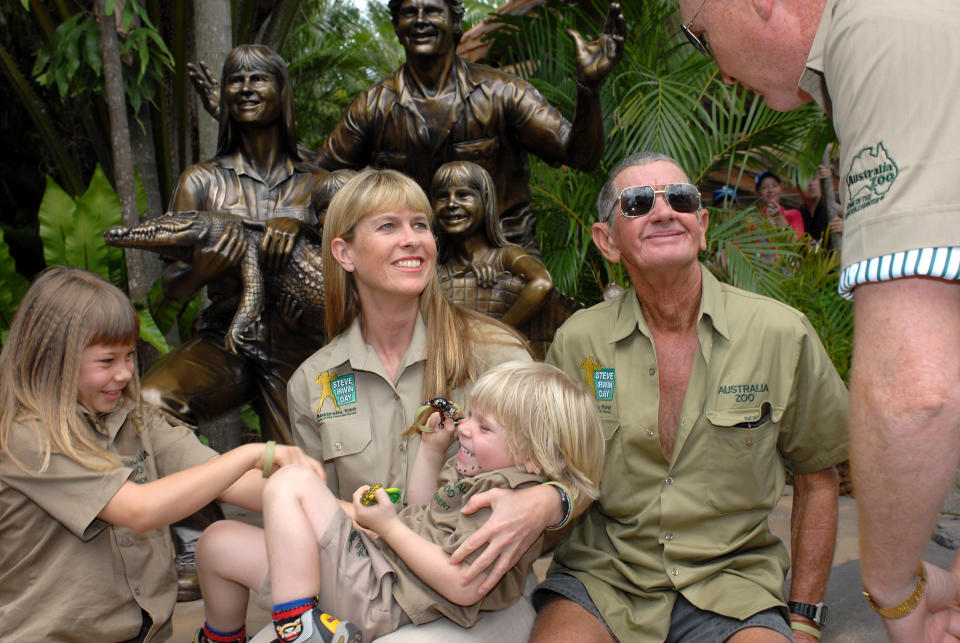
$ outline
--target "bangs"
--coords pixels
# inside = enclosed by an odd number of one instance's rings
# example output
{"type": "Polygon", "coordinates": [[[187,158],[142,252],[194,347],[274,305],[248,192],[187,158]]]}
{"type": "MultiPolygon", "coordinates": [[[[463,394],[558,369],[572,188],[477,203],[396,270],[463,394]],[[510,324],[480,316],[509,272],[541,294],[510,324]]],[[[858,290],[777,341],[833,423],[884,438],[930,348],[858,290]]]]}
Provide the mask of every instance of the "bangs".
{"type": "Polygon", "coordinates": [[[106,293],[99,305],[91,307],[87,320],[88,327],[91,334],[88,344],[119,345],[135,344],[140,334],[140,321],[139,316],[127,297],[118,289],[115,293],[106,293]]]}

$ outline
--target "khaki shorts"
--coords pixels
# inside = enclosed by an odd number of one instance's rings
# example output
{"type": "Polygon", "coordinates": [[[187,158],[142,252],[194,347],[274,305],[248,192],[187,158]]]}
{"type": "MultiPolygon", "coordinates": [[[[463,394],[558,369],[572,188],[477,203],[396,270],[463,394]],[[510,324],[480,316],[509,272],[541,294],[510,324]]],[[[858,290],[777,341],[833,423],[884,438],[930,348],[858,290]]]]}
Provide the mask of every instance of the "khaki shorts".
{"type": "MultiPolygon", "coordinates": [[[[369,641],[411,622],[392,597],[393,570],[386,558],[368,536],[353,528],[352,522],[345,512],[338,510],[332,517],[325,531],[318,541],[320,572],[319,609],[341,620],[346,620],[358,626],[363,632],[363,641],[369,641]]],[[[262,586],[259,604],[266,609],[272,609],[269,574],[262,586]]]]}

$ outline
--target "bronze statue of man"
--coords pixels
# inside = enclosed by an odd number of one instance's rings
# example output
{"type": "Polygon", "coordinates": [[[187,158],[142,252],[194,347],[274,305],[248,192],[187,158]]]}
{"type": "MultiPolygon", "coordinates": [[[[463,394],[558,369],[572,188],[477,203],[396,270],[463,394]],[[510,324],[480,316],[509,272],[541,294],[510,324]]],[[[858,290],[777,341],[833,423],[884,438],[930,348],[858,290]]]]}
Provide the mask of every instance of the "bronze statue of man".
{"type": "Polygon", "coordinates": [[[489,171],[495,183],[503,230],[508,241],[532,248],[535,217],[529,206],[531,197],[527,156],[531,153],[552,164],[590,171],[598,165],[605,145],[599,91],[602,82],[622,56],[626,26],[618,3],[611,3],[604,32],[596,41],[585,41],[575,30],[568,31],[576,46],[576,112],[572,124],[529,83],[513,75],[466,61],[456,55],[455,49],[462,35],[462,0],[388,0],[395,32],[406,53],[406,62],[391,75],[362,92],[348,108],[318,153],[317,164],[330,170],[374,165],[396,169],[414,178],[428,194],[433,173],[447,161],[470,160],[489,171]]]}

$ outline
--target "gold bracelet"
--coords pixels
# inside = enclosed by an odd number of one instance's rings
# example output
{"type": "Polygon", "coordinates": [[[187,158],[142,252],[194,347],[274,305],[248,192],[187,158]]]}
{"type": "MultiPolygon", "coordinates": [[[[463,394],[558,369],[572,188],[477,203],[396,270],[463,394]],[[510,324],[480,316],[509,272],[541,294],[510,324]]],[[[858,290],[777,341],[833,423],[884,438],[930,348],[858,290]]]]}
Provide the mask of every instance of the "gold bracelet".
{"type": "Polygon", "coordinates": [[[885,608],[880,607],[873,599],[867,591],[862,592],[869,606],[883,618],[891,620],[901,618],[911,613],[925,596],[926,573],[924,564],[921,560],[917,574],[918,577],[916,586],[911,594],[904,601],[897,605],[891,607],[885,608]]]}
{"type": "Polygon", "coordinates": [[[271,440],[266,443],[265,448],[263,465],[262,476],[264,478],[268,478],[272,472],[276,442],[271,440]]]}
{"type": "Polygon", "coordinates": [[[791,621],[791,626],[792,630],[794,630],[805,633],[816,638],[817,640],[821,640],[821,632],[816,628],[807,624],[795,621],[791,621]]]}

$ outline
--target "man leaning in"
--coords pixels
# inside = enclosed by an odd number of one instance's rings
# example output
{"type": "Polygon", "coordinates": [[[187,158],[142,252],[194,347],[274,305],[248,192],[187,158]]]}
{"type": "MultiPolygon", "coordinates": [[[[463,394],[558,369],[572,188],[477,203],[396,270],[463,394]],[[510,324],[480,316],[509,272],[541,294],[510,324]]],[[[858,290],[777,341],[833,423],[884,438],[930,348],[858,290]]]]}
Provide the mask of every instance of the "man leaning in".
{"type": "Polygon", "coordinates": [[[591,505],[556,551],[549,576],[533,596],[538,615],[532,641],[786,641],[816,640],[824,611],[821,603],[832,561],[836,533],[838,480],[834,465],[847,459],[846,389],[805,315],[777,301],[722,284],[698,261],[709,219],[698,193],[676,161],[664,155],[644,152],[628,157],[611,174],[598,199],[599,221],[593,224],[593,240],[608,261],[623,263],[633,285],[624,295],[575,314],[558,332],[546,359],[584,382],[593,392],[602,421],[607,450],[600,500],[591,505]],[[790,554],[768,527],[768,518],[783,492],[786,468],[795,475],[790,554]],[[784,592],[784,576],[792,560],[791,615],[784,592]]]}
{"type": "Polygon", "coordinates": [[[889,635],[895,641],[959,640],[960,624],[960,558],[951,573],[921,562],[945,494],[953,486],[960,454],[960,270],[960,203],[955,184],[960,171],[960,120],[956,113],[960,4],[954,0],[786,0],[775,2],[749,2],[745,0],[680,0],[686,34],[701,52],[714,57],[726,82],[739,82],[763,96],[769,107],[786,112],[815,99],[831,118],[841,146],[840,165],[844,222],[840,292],[854,301],[854,343],[850,395],[851,464],[857,500],[862,578],[870,606],[882,616],[889,635]]]}

